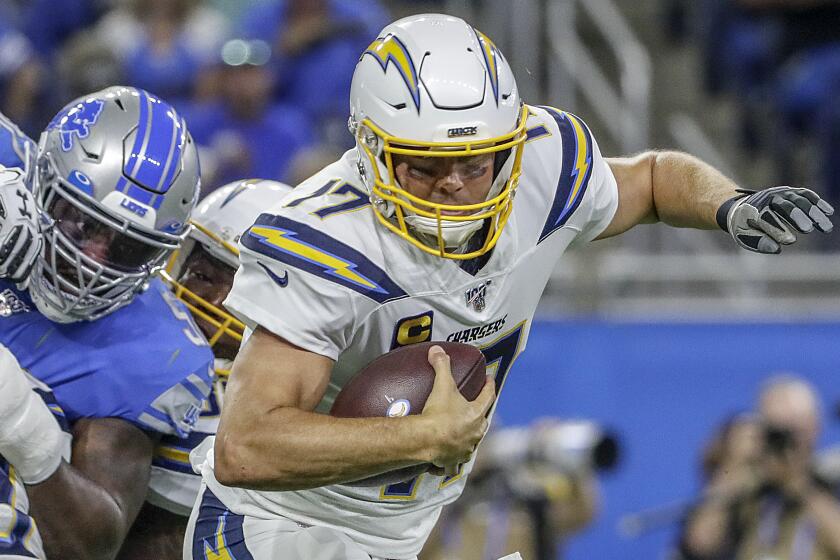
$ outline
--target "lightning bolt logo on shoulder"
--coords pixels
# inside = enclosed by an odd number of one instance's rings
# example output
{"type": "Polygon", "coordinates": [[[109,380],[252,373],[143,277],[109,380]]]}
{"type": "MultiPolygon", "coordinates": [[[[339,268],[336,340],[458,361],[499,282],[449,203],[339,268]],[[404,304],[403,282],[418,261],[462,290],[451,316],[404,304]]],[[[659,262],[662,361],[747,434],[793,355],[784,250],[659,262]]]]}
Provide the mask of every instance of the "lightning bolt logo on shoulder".
{"type": "Polygon", "coordinates": [[[406,296],[405,292],[379,267],[359,251],[312,227],[281,216],[263,214],[242,238],[241,242],[244,247],[272,258],[289,266],[297,268],[351,289],[381,303],[406,296]]]}

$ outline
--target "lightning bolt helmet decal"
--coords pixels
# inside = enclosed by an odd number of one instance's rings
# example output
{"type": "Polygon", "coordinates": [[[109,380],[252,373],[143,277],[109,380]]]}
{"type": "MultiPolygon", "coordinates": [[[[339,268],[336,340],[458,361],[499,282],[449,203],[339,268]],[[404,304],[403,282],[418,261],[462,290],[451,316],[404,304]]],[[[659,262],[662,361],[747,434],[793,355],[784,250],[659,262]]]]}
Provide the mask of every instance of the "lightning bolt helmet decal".
{"type": "Polygon", "coordinates": [[[390,34],[373,41],[364,52],[362,56],[371,55],[376,59],[382,68],[383,72],[387,72],[387,68],[390,62],[397,68],[411,95],[418,112],[420,108],[420,97],[418,75],[413,61],[404,44],[394,34],[390,34]]]}

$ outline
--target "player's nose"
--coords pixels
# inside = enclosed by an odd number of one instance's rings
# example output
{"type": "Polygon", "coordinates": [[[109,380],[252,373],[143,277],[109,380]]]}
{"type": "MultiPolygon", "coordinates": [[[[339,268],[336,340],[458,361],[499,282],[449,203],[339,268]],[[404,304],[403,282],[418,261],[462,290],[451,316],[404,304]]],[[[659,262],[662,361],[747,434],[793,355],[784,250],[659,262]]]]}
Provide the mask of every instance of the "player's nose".
{"type": "Polygon", "coordinates": [[[435,186],[441,193],[451,195],[461,190],[464,186],[463,180],[459,173],[452,171],[439,179],[435,186]]]}

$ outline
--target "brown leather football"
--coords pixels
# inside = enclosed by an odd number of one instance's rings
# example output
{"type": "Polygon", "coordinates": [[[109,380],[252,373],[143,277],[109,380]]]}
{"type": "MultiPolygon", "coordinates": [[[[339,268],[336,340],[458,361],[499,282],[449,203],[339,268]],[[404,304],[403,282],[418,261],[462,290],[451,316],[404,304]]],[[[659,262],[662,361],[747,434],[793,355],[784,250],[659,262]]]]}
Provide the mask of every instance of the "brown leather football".
{"type": "MultiPolygon", "coordinates": [[[[449,355],[452,374],[456,384],[462,395],[469,401],[476,399],[484,385],[486,376],[486,361],[480,350],[467,344],[440,341],[420,343],[395,349],[373,360],[351,379],[336,397],[330,412],[331,416],[348,418],[369,417],[397,417],[421,413],[433,386],[435,373],[428,361],[428,351],[431,346],[438,345],[449,355]]],[[[428,470],[430,464],[420,464],[392,471],[350,483],[359,486],[378,486],[406,481],[428,470]]]]}

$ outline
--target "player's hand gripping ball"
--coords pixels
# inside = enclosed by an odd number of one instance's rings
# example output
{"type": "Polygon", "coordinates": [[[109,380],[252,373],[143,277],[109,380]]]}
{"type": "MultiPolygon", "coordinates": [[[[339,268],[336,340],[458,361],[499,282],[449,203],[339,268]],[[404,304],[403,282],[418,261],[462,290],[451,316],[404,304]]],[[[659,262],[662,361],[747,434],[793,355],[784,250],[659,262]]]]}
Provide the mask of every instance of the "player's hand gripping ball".
{"type": "MultiPolygon", "coordinates": [[[[399,417],[421,413],[434,385],[435,372],[428,360],[429,347],[437,344],[449,355],[453,379],[460,392],[467,401],[474,401],[486,383],[486,361],[481,351],[470,345],[452,342],[425,342],[396,349],[375,359],[359,372],[338,394],[330,412],[331,416],[348,418],[367,417],[399,417]]],[[[378,486],[396,483],[411,479],[427,471],[432,465],[425,463],[384,473],[349,484],[359,486],[378,486]]]]}

